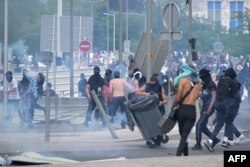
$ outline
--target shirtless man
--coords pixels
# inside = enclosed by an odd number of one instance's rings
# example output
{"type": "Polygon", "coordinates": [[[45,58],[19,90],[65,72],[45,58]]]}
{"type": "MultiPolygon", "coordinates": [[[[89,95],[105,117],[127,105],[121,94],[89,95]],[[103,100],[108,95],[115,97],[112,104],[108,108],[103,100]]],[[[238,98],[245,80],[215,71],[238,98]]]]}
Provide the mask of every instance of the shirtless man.
{"type": "Polygon", "coordinates": [[[176,106],[178,101],[190,90],[191,86],[193,86],[192,90],[189,94],[183,101],[178,110],[176,114],[178,123],[180,136],[181,136],[178,148],[177,149],[176,156],[181,156],[183,152],[184,156],[188,156],[188,144],[187,139],[195,123],[196,119],[196,111],[195,107],[196,105],[196,101],[199,96],[199,95],[201,88],[201,83],[198,83],[194,85],[193,84],[188,78],[184,77],[179,80],[177,92],[172,105],[172,109],[176,106]]]}
{"type": "Polygon", "coordinates": [[[110,82],[110,90],[112,93],[112,97],[111,104],[112,104],[110,112],[111,118],[111,122],[113,122],[116,114],[117,109],[120,107],[121,115],[122,115],[121,122],[121,128],[125,128],[125,126],[126,122],[124,116],[125,118],[125,107],[126,107],[124,103],[126,101],[125,92],[125,88],[129,88],[129,89],[133,90],[133,88],[125,79],[121,79],[120,76],[120,72],[118,71],[114,71],[114,77],[110,82]]]}

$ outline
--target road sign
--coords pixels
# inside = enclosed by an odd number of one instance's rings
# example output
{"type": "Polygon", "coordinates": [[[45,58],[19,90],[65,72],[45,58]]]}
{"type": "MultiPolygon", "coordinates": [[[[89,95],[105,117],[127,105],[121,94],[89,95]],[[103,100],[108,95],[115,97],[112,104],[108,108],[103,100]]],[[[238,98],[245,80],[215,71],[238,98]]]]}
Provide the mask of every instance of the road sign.
{"type": "Polygon", "coordinates": [[[215,42],[213,45],[213,47],[214,51],[218,52],[222,52],[224,48],[223,44],[220,42],[215,42]]]}
{"type": "Polygon", "coordinates": [[[174,31],[178,26],[180,21],[180,12],[178,6],[174,3],[170,2],[172,3],[167,4],[165,8],[164,7],[163,16],[163,21],[162,19],[164,27],[170,32],[174,31]]]}
{"type": "Polygon", "coordinates": [[[160,39],[165,40],[181,40],[182,38],[182,32],[170,32],[172,33],[166,32],[161,32],[160,35],[160,39]]]}
{"type": "Polygon", "coordinates": [[[89,52],[89,51],[91,47],[90,42],[87,40],[82,40],[79,45],[80,50],[85,53],[89,52]]]}

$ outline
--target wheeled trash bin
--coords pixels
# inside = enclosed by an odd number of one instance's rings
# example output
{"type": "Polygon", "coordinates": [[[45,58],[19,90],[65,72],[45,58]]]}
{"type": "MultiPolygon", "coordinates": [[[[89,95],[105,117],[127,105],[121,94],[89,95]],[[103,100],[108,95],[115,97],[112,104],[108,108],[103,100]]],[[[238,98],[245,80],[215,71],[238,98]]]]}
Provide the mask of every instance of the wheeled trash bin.
{"type": "Polygon", "coordinates": [[[135,97],[137,95],[133,95],[134,97],[130,99],[128,103],[128,108],[131,112],[136,123],[144,139],[148,141],[149,140],[153,140],[154,144],[160,145],[160,143],[166,143],[168,140],[168,138],[165,134],[164,137],[158,124],[162,116],[158,108],[158,95],[154,94],[152,95],[140,97],[142,96],[139,96],[135,97]]]}

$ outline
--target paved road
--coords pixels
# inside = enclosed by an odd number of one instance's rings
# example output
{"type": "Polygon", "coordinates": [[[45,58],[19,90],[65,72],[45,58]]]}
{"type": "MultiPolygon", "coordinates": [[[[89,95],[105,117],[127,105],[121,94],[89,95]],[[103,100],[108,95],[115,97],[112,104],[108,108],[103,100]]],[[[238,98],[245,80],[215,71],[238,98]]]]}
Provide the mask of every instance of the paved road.
{"type": "MultiPolygon", "coordinates": [[[[83,115],[78,115],[74,113],[65,112],[63,119],[58,122],[52,122],[51,127],[51,134],[49,142],[45,142],[44,125],[41,121],[44,119],[41,114],[42,113],[37,112],[36,117],[35,116],[36,122],[33,129],[18,129],[18,123],[14,121],[7,126],[0,128],[1,135],[0,142],[0,155],[2,156],[6,154],[11,155],[19,155],[24,152],[36,152],[49,157],[62,157],[83,162],[107,159],[117,159],[119,158],[131,160],[131,164],[134,164],[133,158],[139,160],[145,159],[156,158],[158,162],[164,161],[165,158],[169,158],[174,159],[179,138],[177,126],[169,135],[170,137],[170,142],[155,149],[151,149],[146,146],[138,129],[136,128],[134,133],[127,129],[120,129],[119,124],[114,125],[118,138],[119,139],[113,139],[107,128],[103,128],[99,125],[92,124],[90,128],[84,128],[81,124],[84,118],[83,115]]],[[[240,109],[240,113],[237,117],[235,124],[242,130],[246,136],[249,137],[249,133],[250,123],[249,124],[250,113],[247,105],[243,102],[240,109]]],[[[213,157],[214,154],[218,155],[218,161],[223,161],[223,151],[226,149],[218,145],[214,153],[210,153],[204,146],[202,151],[194,151],[190,149],[190,157],[195,158],[200,155],[203,159],[207,157],[213,157]]],[[[247,138],[239,145],[232,146],[230,150],[250,150],[250,143],[249,138],[247,138]]],[[[195,143],[194,138],[194,128],[189,138],[190,147],[195,143]]]]}

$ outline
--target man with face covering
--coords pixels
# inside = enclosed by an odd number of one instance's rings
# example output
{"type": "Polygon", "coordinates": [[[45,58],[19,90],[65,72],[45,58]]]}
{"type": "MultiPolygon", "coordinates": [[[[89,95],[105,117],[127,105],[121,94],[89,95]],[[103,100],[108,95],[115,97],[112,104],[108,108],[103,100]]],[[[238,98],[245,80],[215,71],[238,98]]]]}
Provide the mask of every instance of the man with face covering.
{"type": "MultiPolygon", "coordinates": [[[[214,110],[213,106],[216,96],[216,85],[212,79],[211,76],[209,69],[204,68],[199,71],[200,80],[201,79],[203,83],[201,93],[201,99],[203,104],[201,110],[200,117],[196,124],[196,143],[192,148],[192,150],[200,150],[202,149],[201,142],[202,138],[202,134],[203,132],[206,136],[210,136],[211,134],[210,130],[206,127],[209,117],[213,114],[214,110]]],[[[220,140],[216,138],[216,142],[218,142],[220,140]]]]}
{"type": "Polygon", "coordinates": [[[7,71],[5,75],[6,75],[7,85],[7,92],[6,92],[8,95],[8,110],[6,116],[6,120],[11,119],[13,112],[13,111],[17,111],[20,121],[20,127],[24,126],[23,125],[23,116],[20,107],[20,98],[18,90],[18,84],[15,78],[13,78],[13,75],[11,71],[7,71]]]}
{"type": "MultiPolygon", "coordinates": [[[[95,66],[94,69],[94,73],[89,79],[87,83],[86,90],[87,97],[89,101],[88,107],[84,124],[85,127],[89,127],[89,126],[88,122],[91,120],[91,116],[92,112],[95,108],[96,106],[96,104],[92,96],[91,91],[94,90],[99,100],[102,105],[102,106],[105,110],[104,99],[103,92],[105,84],[105,82],[103,78],[101,77],[100,72],[100,68],[97,66],[95,66]]],[[[104,127],[104,123],[103,121],[103,125],[104,127]]]]}
{"type": "Polygon", "coordinates": [[[235,80],[235,79],[237,75],[234,69],[232,68],[228,68],[225,72],[224,76],[221,77],[218,83],[216,92],[217,92],[216,100],[215,103],[215,107],[217,111],[216,113],[216,117],[217,123],[213,131],[209,137],[208,141],[204,143],[207,148],[210,152],[214,152],[214,146],[218,143],[216,140],[218,134],[224,125],[225,123],[225,137],[222,146],[225,147],[229,148],[229,146],[228,137],[233,136],[233,128],[232,128],[235,117],[237,116],[239,104],[238,99],[240,101],[238,91],[239,93],[239,85],[235,80]],[[220,81],[221,83],[225,82],[227,84],[223,87],[228,87],[229,89],[223,94],[218,90],[222,88],[218,85],[220,85],[220,81]]]}

